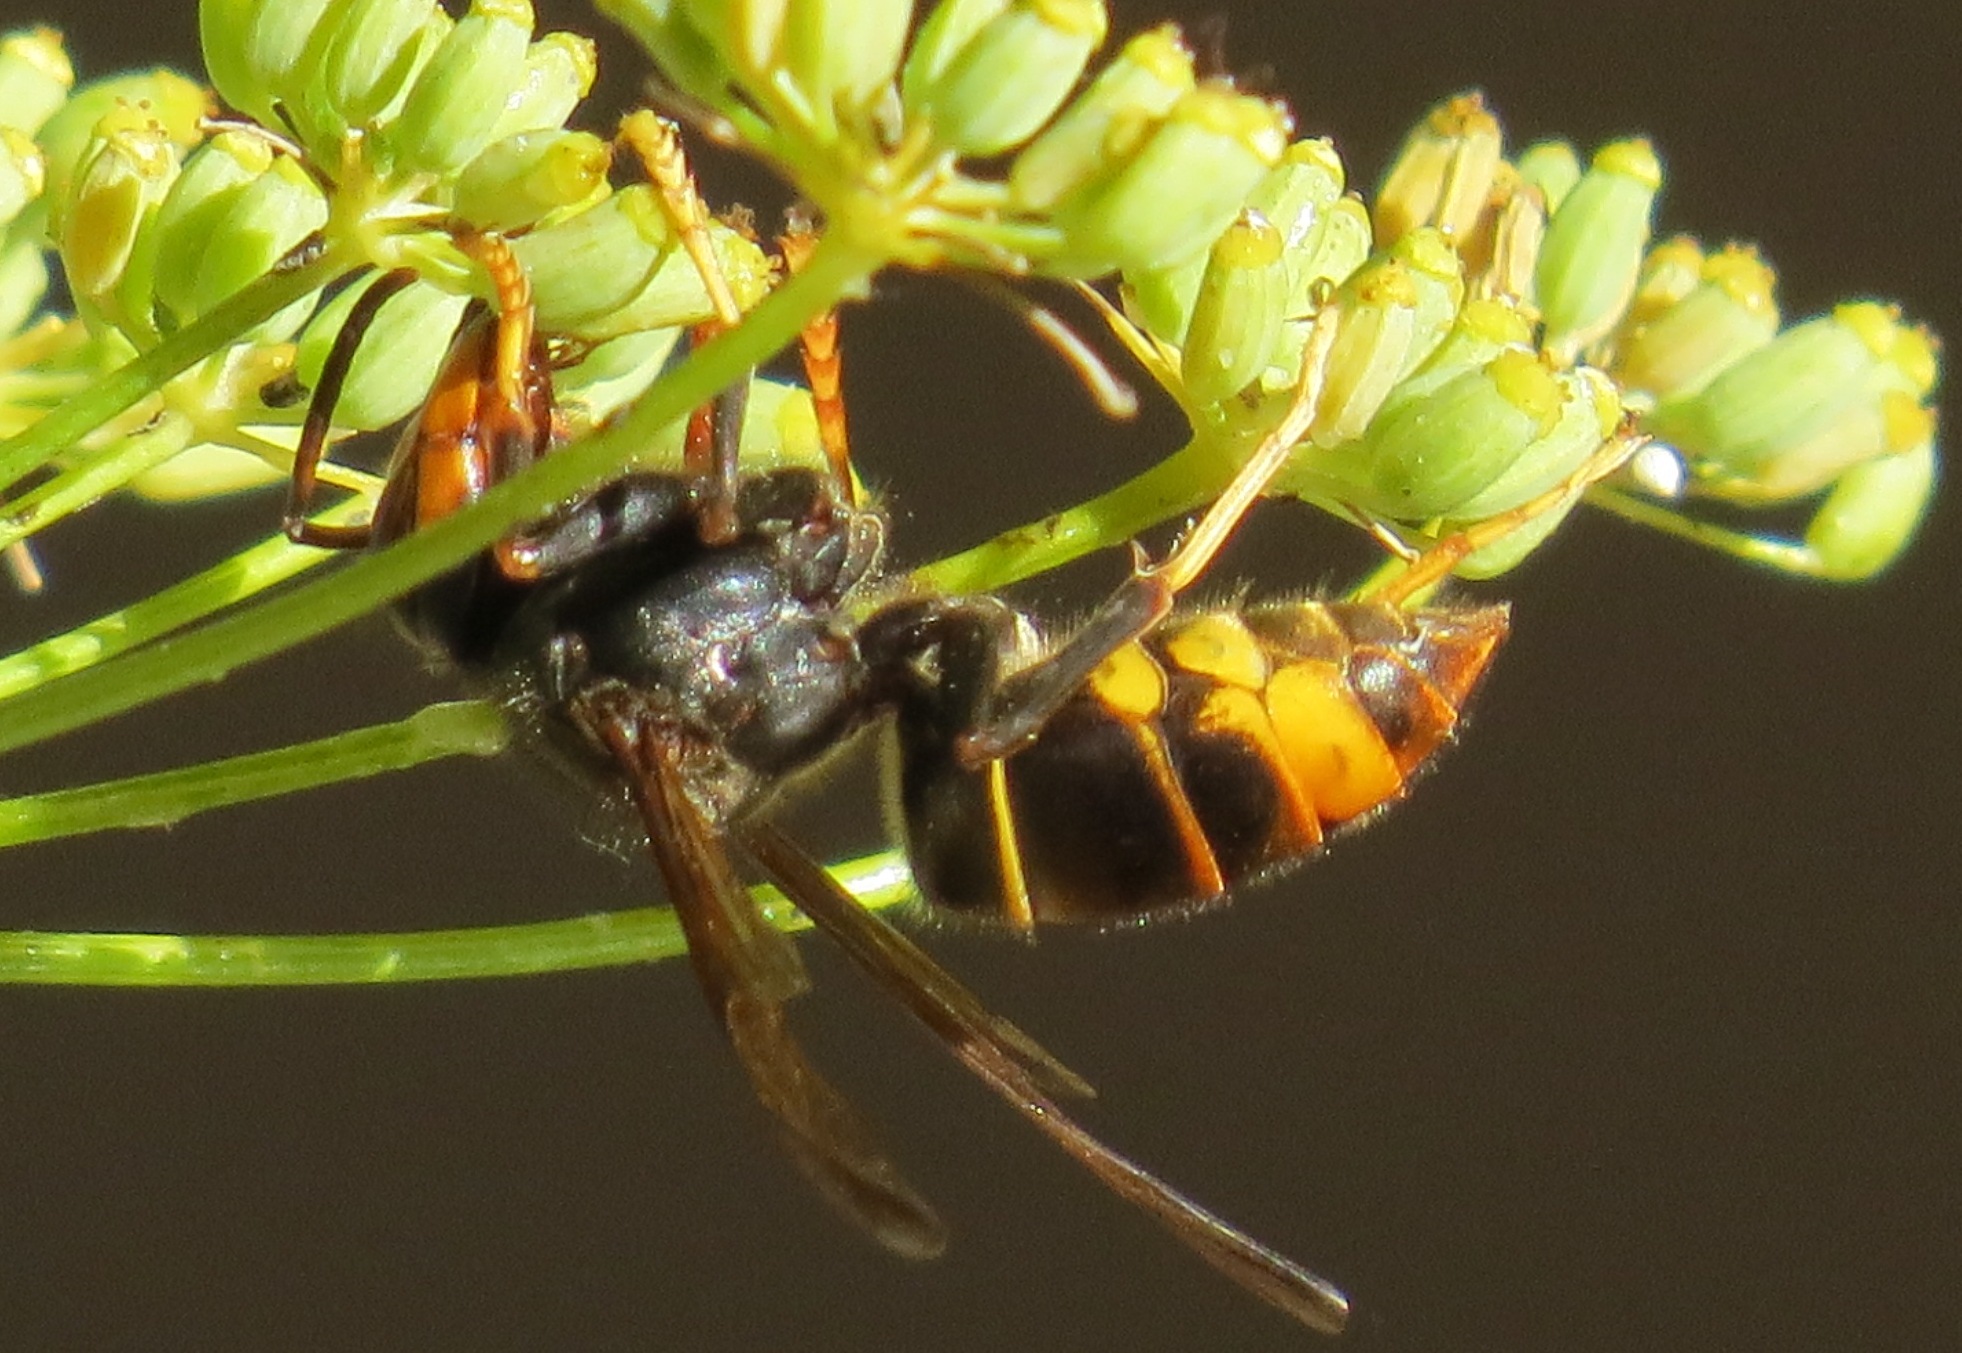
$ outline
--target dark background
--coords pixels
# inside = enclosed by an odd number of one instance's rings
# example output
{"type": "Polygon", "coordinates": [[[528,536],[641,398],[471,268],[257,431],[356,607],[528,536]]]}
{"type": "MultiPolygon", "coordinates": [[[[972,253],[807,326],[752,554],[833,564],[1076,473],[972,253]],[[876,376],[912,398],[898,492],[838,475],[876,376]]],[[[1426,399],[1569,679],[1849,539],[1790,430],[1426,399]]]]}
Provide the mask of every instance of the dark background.
{"type": "MultiPolygon", "coordinates": [[[[928,936],[942,958],[1101,1087],[1091,1121],[1125,1151],[1350,1290],[1360,1310],[1355,1346],[1382,1350],[1927,1349],[1961,1344],[1957,889],[1956,514],[1945,492],[1911,554],[1876,584],[1845,590],[1777,578],[1591,515],[1493,591],[1514,600],[1517,631],[1463,746],[1405,810],[1297,876],[1203,922],[1020,946],[966,933],[928,936]]],[[[801,1026],[957,1230],[943,1262],[906,1268],[836,1224],[782,1160],[680,965],[502,984],[232,994],[22,990],[0,993],[0,1347],[36,1348],[1280,1349],[1313,1342],[1214,1276],[1053,1153],[813,943],[819,990],[801,1026]]],[[[1482,84],[1515,136],[1653,134],[1671,167],[1662,226],[1763,241],[1796,316],[1853,293],[1888,295],[1957,336],[1957,24],[1948,5],[1218,3],[1235,65],[1266,64],[1309,130],[1333,132],[1363,184],[1433,98],[1482,84]]],[[[515,765],[463,763],[207,817],[167,834],[112,836],[9,853],[0,869],[0,925],[174,931],[331,931],[529,920],[646,903],[655,884],[578,844],[576,817],[515,765]]],[[[927,558],[1115,481],[1176,444],[1167,415],[1112,427],[1009,319],[944,284],[896,278],[848,332],[859,455],[899,496],[902,554],[927,558]]],[[[16,793],[271,746],[405,713],[438,693],[379,621],[0,768],[16,793]]],[[[164,513],[117,506],[49,539],[50,597],[0,603],[0,638],[23,641],[132,598],[271,524],[264,499],[164,513]]],[[[63,24],[85,70],[194,57],[192,5],[9,4],[7,21],[63,24]]],[[[1283,589],[1346,577],[1354,545],[1301,509],[1270,506],[1222,571],[1283,589]]],[[[812,827],[827,853],[876,844],[874,800],[848,777],[812,827]]],[[[1041,584],[1028,599],[1075,609],[1108,584],[1108,563],[1041,584]]],[[[711,165],[713,198],[758,198],[755,179],[711,165]]],[[[611,69],[629,93],[636,57],[609,35],[611,69]]],[[[1119,6],[1124,31],[1165,16],[1163,4],[1119,6]]],[[[554,21],[601,33],[582,10],[554,21]]]]}

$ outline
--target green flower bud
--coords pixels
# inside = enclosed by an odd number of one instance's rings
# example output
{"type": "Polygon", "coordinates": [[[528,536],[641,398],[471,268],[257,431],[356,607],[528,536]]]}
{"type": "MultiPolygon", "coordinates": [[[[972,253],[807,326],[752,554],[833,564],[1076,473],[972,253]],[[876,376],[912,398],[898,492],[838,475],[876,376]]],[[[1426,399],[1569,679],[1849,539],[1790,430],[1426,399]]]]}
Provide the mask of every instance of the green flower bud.
{"type": "Polygon", "coordinates": [[[912,45],[901,74],[901,93],[904,104],[909,108],[918,106],[928,88],[938,83],[979,31],[1008,8],[1010,0],[940,0],[925,18],[912,45]]]}
{"type": "MultiPolygon", "coordinates": [[[[469,299],[420,282],[405,288],[383,303],[354,357],[332,418],[338,427],[367,430],[385,427],[414,413],[427,399],[469,299]]],[[[367,289],[365,283],[346,287],[316,313],[299,336],[293,372],[309,389],[317,383],[326,359],[354,304],[367,289]]]]}
{"type": "Polygon", "coordinates": [[[1202,85],[1186,95],[1132,154],[1059,205],[1053,217],[1065,234],[1065,247],[1052,268],[1066,275],[1093,276],[1119,268],[1137,275],[1200,255],[1237,216],[1254,189],[1287,151],[1288,118],[1279,107],[1217,85],[1202,85]]]}
{"type": "Polygon", "coordinates": [[[303,88],[318,56],[316,37],[331,0],[200,0],[200,34],[206,67],[220,95],[233,107],[268,126],[279,126],[275,105],[281,103],[298,112],[303,88]]]}
{"type": "Polygon", "coordinates": [[[166,505],[200,501],[263,487],[287,479],[287,474],[255,454],[231,446],[214,443],[194,445],[130,479],[124,488],[147,502],[166,505]]]}
{"type": "Polygon", "coordinates": [[[157,238],[155,262],[155,297],[173,315],[175,323],[185,322],[198,311],[191,297],[206,254],[214,242],[218,222],[223,219],[246,184],[270,170],[275,156],[271,145],[262,137],[227,130],[193,151],[160,207],[152,227],[157,238]]]}
{"type": "Polygon", "coordinates": [[[135,476],[124,486],[126,490],[151,503],[172,504],[200,501],[257,488],[284,480],[287,474],[252,452],[215,442],[193,445],[135,476]]]}
{"type": "Polygon", "coordinates": [[[1661,404],[1648,421],[1651,430],[1683,452],[1693,468],[1695,492],[1746,504],[1782,501],[1814,492],[1863,461],[1910,451],[1930,434],[1930,415],[1919,403],[1933,387],[1936,374],[1933,338],[1923,330],[1903,326],[1894,311],[1875,302],[1842,304],[1834,312],[1790,328],[1722,373],[1696,394],[1661,404]]]}
{"type": "Polygon", "coordinates": [[[508,232],[536,224],[552,214],[597,202],[608,191],[607,174],[611,161],[610,145],[590,133],[556,130],[522,132],[492,144],[463,170],[454,189],[453,208],[456,215],[481,229],[508,232]]]}
{"type": "MultiPolygon", "coordinates": [[[[104,307],[128,268],[140,232],[163,199],[178,171],[177,151],[165,129],[137,110],[125,107],[102,118],[97,135],[63,197],[53,201],[52,230],[70,286],[76,297],[104,307]]],[[[117,313],[110,317],[120,323],[124,317],[117,313]]]]}
{"type": "Polygon", "coordinates": [[[755,84],[768,83],[773,68],[778,64],[786,16],[791,0],[674,0],[674,6],[718,54],[723,65],[744,80],[755,84]]]}
{"type": "MultiPolygon", "coordinates": [[[[572,420],[574,435],[583,428],[594,427],[632,402],[661,374],[683,335],[679,328],[635,332],[591,346],[573,365],[554,371],[554,385],[560,411],[572,420]]],[[[680,445],[677,437],[674,460],[680,464],[680,445]]]]}
{"type": "Polygon", "coordinates": [[[1513,509],[1570,479],[1619,427],[1622,410],[1614,385],[1604,374],[1588,366],[1551,373],[1559,392],[1559,412],[1543,432],[1522,450],[1489,484],[1449,512],[1453,520],[1468,523],[1483,520],[1513,509]]]}
{"type": "Polygon", "coordinates": [[[1407,402],[1428,398],[1436,390],[1465,374],[1481,370],[1503,351],[1531,351],[1536,323],[1527,310],[1509,298],[1471,298],[1463,304],[1448,333],[1435,349],[1413,372],[1397,383],[1385,402],[1385,410],[1407,402]]]}
{"type": "Polygon", "coordinates": [[[27,134],[10,127],[0,126],[0,232],[31,204],[39,199],[45,187],[45,162],[39,149],[27,134]]]}
{"type": "MultiPolygon", "coordinates": [[[[710,317],[713,311],[698,273],[676,242],[658,201],[644,184],[621,190],[588,210],[511,241],[513,250],[531,277],[541,326],[544,330],[597,341],[640,330],[692,325],[710,317]]],[[[770,263],[755,243],[714,221],[709,227],[712,244],[740,308],[747,308],[761,298],[770,285],[770,263]]]]}
{"type": "Polygon", "coordinates": [[[430,38],[451,27],[451,22],[434,0],[341,0],[328,11],[314,42],[325,41],[304,98],[314,137],[336,137],[344,131],[369,126],[404,93],[430,53],[430,38]]]}
{"type": "Polygon", "coordinates": [[[215,111],[208,90],[171,71],[159,69],[91,82],[80,88],[42,127],[36,138],[45,156],[47,177],[46,197],[52,206],[65,199],[85,154],[92,154],[98,124],[111,113],[127,109],[127,119],[154,126],[171,146],[185,150],[202,140],[202,121],[215,111]]]}
{"type": "Polygon", "coordinates": [[[1282,234],[1286,249],[1297,254],[1314,248],[1314,233],[1321,228],[1329,211],[1342,198],[1346,181],[1345,168],[1331,141],[1323,137],[1291,142],[1280,161],[1249,194],[1248,206],[1267,218],[1282,234]]]}
{"type": "Polygon", "coordinates": [[[494,141],[521,133],[559,129],[592,88],[598,69],[595,43],[589,38],[566,32],[550,32],[528,46],[522,72],[514,92],[506,91],[501,112],[492,125],[491,136],[494,141]]]}
{"type": "Polygon", "coordinates": [[[1362,437],[1303,458],[1299,476],[1291,476],[1287,487],[1313,492],[1337,484],[1334,495],[1391,520],[1422,522],[1453,515],[1559,424],[1567,394],[1551,370],[1529,349],[1507,349],[1481,368],[1455,377],[1427,395],[1385,409],[1362,437]]]}
{"type": "Polygon", "coordinates": [[[447,176],[467,163],[489,145],[499,110],[520,84],[534,21],[529,0],[474,0],[468,13],[444,36],[410,88],[400,113],[384,131],[386,143],[396,156],[398,167],[447,176]]]}
{"type": "Polygon", "coordinates": [[[74,72],[57,31],[43,27],[0,35],[0,124],[32,137],[63,104],[73,86],[74,72]]]}
{"type": "Polygon", "coordinates": [[[1450,330],[1464,296],[1457,257],[1439,231],[1422,227],[1399,238],[1389,255],[1373,260],[1342,284],[1335,297],[1340,322],[1327,364],[1313,439],[1325,447],[1360,437],[1398,384],[1436,349],[1450,330]]]}
{"type": "Polygon", "coordinates": [[[1579,504],[1577,499],[1554,509],[1542,512],[1515,527],[1495,542],[1471,553],[1453,571],[1458,576],[1473,580],[1483,580],[1499,576],[1515,567],[1549,538],[1579,504]]]}
{"type": "Polygon", "coordinates": [[[1914,536],[1929,506],[1936,475],[1932,419],[1928,438],[1907,451],[1854,465],[1837,481],[1808,526],[1804,541],[1824,563],[1823,576],[1838,581],[1859,581],[1875,576],[1894,560],[1914,536]]]}
{"type": "Polygon", "coordinates": [[[825,118],[835,109],[849,116],[861,115],[892,84],[904,52],[913,9],[912,0],[793,0],[787,18],[781,55],[793,83],[825,118]]]}
{"type": "Polygon", "coordinates": [[[1288,255],[1293,280],[1290,293],[1291,309],[1298,314],[1306,313],[1326,286],[1342,284],[1367,262],[1371,252],[1371,227],[1367,208],[1360,198],[1350,193],[1334,203],[1315,223],[1299,246],[1290,248],[1288,255]]]}
{"type": "Polygon", "coordinates": [[[1693,394],[1749,354],[1771,342],[1779,329],[1779,316],[1773,292],[1775,276],[1752,249],[1732,245],[1701,263],[1698,284],[1661,310],[1643,303],[1674,283],[1661,274],[1675,266],[1671,255],[1646,274],[1656,285],[1645,284],[1617,343],[1611,369],[1621,385],[1668,400],[1693,394]]]}
{"type": "Polygon", "coordinates": [[[1503,137],[1499,122],[1485,106],[1482,95],[1474,90],[1438,104],[1409,135],[1380,187],[1374,213],[1375,240],[1383,248],[1418,227],[1434,227],[1455,243],[1469,235],[1485,212],[1501,160],[1503,137]]]}
{"type": "Polygon", "coordinates": [[[1029,212],[1044,212],[1099,173],[1110,159],[1126,156],[1194,85],[1193,60],[1176,27],[1168,24],[1134,37],[1043,133],[1017,156],[1007,179],[1013,205],[1029,212]]]}
{"type": "Polygon", "coordinates": [[[1636,288],[1623,321],[1623,332],[1632,332],[1636,327],[1649,323],[1679,303],[1701,284],[1707,256],[1700,242],[1690,235],[1676,235],[1650,248],[1644,259],[1636,288]]]}
{"type": "Polygon", "coordinates": [[[1650,230],[1654,202],[1662,181],[1661,165],[1646,140],[1611,143],[1597,152],[1589,169],[1550,218],[1540,252],[1534,287],[1545,322],[1544,346],[1564,364],[1573,362],[1582,350],[1614,330],[1633,295],[1650,230]]]}
{"type": "MultiPolygon", "coordinates": [[[[210,311],[265,273],[304,239],[327,222],[329,208],[317,183],[293,160],[278,155],[266,172],[226,194],[226,210],[212,223],[210,237],[178,317],[184,319],[210,311]]],[[[284,339],[302,323],[313,307],[310,298],[296,303],[251,331],[254,341],[269,342],[284,339]]]]}
{"type": "Polygon", "coordinates": [[[1181,354],[1181,372],[1187,404],[1195,408],[1221,403],[1239,393],[1267,368],[1281,339],[1287,292],[1287,273],[1281,233],[1261,215],[1248,211],[1222,234],[1211,249],[1181,354]]]}
{"type": "Polygon", "coordinates": [[[1102,0],[1015,0],[972,36],[935,79],[908,90],[907,113],[931,124],[936,142],[963,155],[988,156],[1002,153],[1025,141],[1046,124],[1071,93],[1107,31],[1108,17],[1102,0]]]}
{"type": "Polygon", "coordinates": [[[1536,189],[1544,200],[1546,212],[1550,215],[1558,210],[1583,174],[1577,153],[1571,144],[1561,141],[1547,141],[1528,146],[1517,158],[1513,166],[1522,186],[1536,189]]]}

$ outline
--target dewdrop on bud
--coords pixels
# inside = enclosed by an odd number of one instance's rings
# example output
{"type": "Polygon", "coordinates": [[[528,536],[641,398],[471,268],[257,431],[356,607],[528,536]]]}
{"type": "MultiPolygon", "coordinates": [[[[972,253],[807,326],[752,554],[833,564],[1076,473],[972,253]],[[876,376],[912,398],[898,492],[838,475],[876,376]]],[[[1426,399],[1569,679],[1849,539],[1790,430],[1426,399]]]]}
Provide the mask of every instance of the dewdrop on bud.
{"type": "Polygon", "coordinates": [[[970,37],[933,77],[915,81],[910,64],[903,99],[908,118],[930,124],[936,142],[962,155],[987,156],[1002,153],[1025,141],[1044,126],[1068,98],[1107,31],[1108,16],[1102,0],[1013,0],[970,37]]]}
{"type": "Polygon", "coordinates": [[[1613,330],[1633,296],[1651,226],[1652,209],[1663,178],[1660,163],[1646,140],[1611,143],[1597,152],[1590,167],[1549,218],[1535,276],[1536,297],[1545,322],[1544,347],[1564,364],[1573,362],[1583,350],[1613,330]]]}

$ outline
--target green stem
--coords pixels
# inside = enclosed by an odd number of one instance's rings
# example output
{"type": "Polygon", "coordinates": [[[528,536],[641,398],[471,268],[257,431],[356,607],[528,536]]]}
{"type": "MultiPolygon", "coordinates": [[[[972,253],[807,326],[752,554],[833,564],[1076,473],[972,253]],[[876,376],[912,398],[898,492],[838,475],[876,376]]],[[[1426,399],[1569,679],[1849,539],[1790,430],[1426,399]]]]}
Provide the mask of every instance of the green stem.
{"type": "Polygon", "coordinates": [[[914,582],[926,589],[960,594],[991,591],[1060,566],[1094,550],[1121,544],[1167,519],[1193,509],[1217,496],[1233,467],[1197,440],[1131,479],[1089,501],[1002,533],[989,541],[914,571],[914,582]]]}
{"type": "Polygon", "coordinates": [[[1615,489],[1596,486],[1586,494],[1590,504],[1636,524],[1751,562],[1793,574],[1817,578],[1826,576],[1818,552],[1804,543],[1748,534],[1692,518],[1672,508],[1615,489]]]}
{"type": "MultiPolygon", "coordinates": [[[[293,544],[279,535],[232,556],[217,565],[119,610],[30,646],[0,661],[0,702],[50,680],[77,672],[182,628],[330,559],[328,552],[293,544]]],[[[358,499],[339,504],[317,519],[326,524],[345,524],[364,519],[371,509],[370,502],[358,499]]]]}
{"type": "Polygon", "coordinates": [[[189,419],[178,413],[167,413],[144,429],[117,441],[104,452],[91,455],[81,463],[9,503],[5,519],[0,521],[0,549],[26,538],[76,512],[86,509],[136,476],[174,456],[190,445],[194,430],[189,419]]]}
{"type": "Polygon", "coordinates": [[[1,753],[94,723],[197,684],[217,681],[236,669],[365,615],[485,548],[517,525],[596,487],[618,472],[659,429],[679,420],[794,340],[805,323],[865,284],[879,260],[821,243],[808,265],[765,299],[741,324],[691,355],[659,382],[614,426],[545,458],[514,479],[491,490],[478,504],[336,572],[185,635],[168,637],[119,659],[43,685],[10,701],[0,737],[1,753]]]}
{"type": "Polygon", "coordinates": [[[89,384],[87,388],[23,431],[0,443],[0,488],[18,482],[198,362],[326,284],[350,266],[339,253],[331,249],[305,265],[261,277],[154,348],[89,384]]]}
{"type": "MultiPolygon", "coordinates": [[[[277,987],[418,982],[509,977],[627,965],[677,957],[687,952],[685,938],[671,909],[653,908],[512,926],[418,932],[304,936],[208,936],[36,931],[0,932],[0,984],[142,987],[277,987]]],[[[865,906],[884,909],[915,896],[910,876],[896,853],[885,852],[833,867],[833,873],[865,906]]],[[[771,923],[787,930],[807,924],[774,889],[760,888],[756,895],[771,923]]]]}
{"type": "Polygon", "coordinates": [[[431,705],[404,720],[350,731],[302,744],[99,784],[0,801],[0,847],[117,828],[168,827],[203,811],[410,767],[452,755],[491,756],[507,744],[507,730],[498,709],[483,701],[431,705]]]}

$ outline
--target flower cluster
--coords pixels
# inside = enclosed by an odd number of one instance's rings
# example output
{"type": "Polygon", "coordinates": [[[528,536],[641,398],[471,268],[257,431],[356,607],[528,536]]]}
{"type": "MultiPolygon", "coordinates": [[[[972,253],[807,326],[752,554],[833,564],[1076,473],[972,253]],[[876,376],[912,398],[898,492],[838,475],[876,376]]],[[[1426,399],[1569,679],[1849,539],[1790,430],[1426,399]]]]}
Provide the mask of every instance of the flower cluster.
{"type": "MultiPolygon", "coordinates": [[[[1645,141],[1616,141],[1583,160],[1563,142],[1507,153],[1499,121],[1475,94],[1446,101],[1420,122],[1368,204],[1327,139],[1296,138],[1286,109],[1200,73],[1173,26],[1137,34],[1093,70],[1109,24],[1103,0],[940,0],[916,18],[911,0],[601,0],[653,57],[667,102],[709,134],[773,161],[820,214],[838,300],[889,264],[1120,281],[1107,315],[1120,338],[1186,410],[1203,483],[1216,493],[1312,377],[1318,402],[1295,456],[1271,484],[1414,548],[1596,474],[1604,445],[1626,445],[1630,460],[1589,497],[1622,515],[1788,571],[1848,580],[1881,570],[1913,537],[1935,478],[1935,339],[1875,301],[1781,328],[1768,268],[1747,248],[1650,239],[1663,169],[1645,141]],[[1762,508],[1811,512],[1797,539],[1746,528],[1762,508]],[[1333,332],[1302,371],[1316,327],[1333,332]]],[[[75,87],[52,33],[14,34],[0,51],[0,435],[25,428],[77,390],[222,316],[236,321],[166,372],[133,407],[33,466],[0,461],[0,491],[34,473],[0,545],[125,482],[159,493],[204,492],[278,473],[309,387],[359,293],[321,284],[365,269],[412,268],[420,279],[384,304],[350,374],[335,419],[350,431],[387,425],[415,408],[477,279],[452,237],[458,226],[507,233],[530,276],[542,329],[586,354],[554,375],[563,402],[596,421],[648,389],[683,328],[709,316],[712,303],[655,189],[612,184],[610,144],[566,125],[595,75],[594,44],[566,32],[536,35],[528,0],[476,0],[457,18],[433,0],[203,0],[201,31],[217,98],[162,70],[75,87]],[[77,320],[33,319],[48,279],[47,242],[64,270],[77,320]]],[[[708,238],[743,310],[776,285],[771,261],[742,230],[711,221],[708,238]]],[[[1465,563],[1474,576],[1508,569],[1555,527],[1579,492],[1465,563]]]]}
{"type": "MultiPolygon", "coordinates": [[[[1618,428],[1650,439],[1597,502],[1786,570],[1848,581],[1873,575],[1906,547],[1933,486],[1937,344],[1927,329],[1903,324],[1895,307],[1865,300],[1781,329],[1770,269],[1744,245],[1711,251],[1684,235],[1650,246],[1653,211],[1664,178],[1655,151],[1638,139],[1607,144],[1585,165],[1566,143],[1540,143],[1507,160],[1499,122],[1475,94],[1443,102],[1412,132],[1370,209],[1344,193],[1340,162],[1326,142],[1297,142],[1209,252],[1169,269],[1126,271],[1126,305],[1159,369],[1175,379],[1190,417],[1229,423],[1284,397],[1306,337],[1305,317],[1332,303],[1339,314],[1317,421],[1279,487],[1326,506],[1427,538],[1513,509],[1574,474],[1618,428]],[[1784,507],[1822,498],[1800,542],[1753,535],[1701,521],[1684,506],[1705,499],[1749,508],[1784,507]]],[[[1513,565],[1559,523],[1551,511],[1470,560],[1461,572],[1486,577],[1513,565]]]]}

